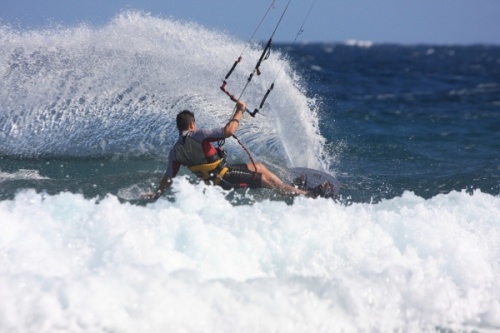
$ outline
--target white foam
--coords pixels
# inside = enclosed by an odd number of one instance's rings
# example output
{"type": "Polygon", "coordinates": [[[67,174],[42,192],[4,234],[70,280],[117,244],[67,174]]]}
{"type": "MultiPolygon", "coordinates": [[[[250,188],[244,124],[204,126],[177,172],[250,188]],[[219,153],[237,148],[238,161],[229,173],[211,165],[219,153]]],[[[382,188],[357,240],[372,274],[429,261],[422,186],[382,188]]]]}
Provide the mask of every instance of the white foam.
{"type": "Polygon", "coordinates": [[[15,172],[11,173],[7,172],[2,172],[0,169],[0,182],[7,180],[33,179],[37,180],[44,179],[49,179],[49,178],[41,176],[38,170],[22,169],[20,169],[15,172]]]}
{"type": "Polygon", "coordinates": [[[350,46],[354,46],[364,48],[369,48],[373,46],[375,42],[371,41],[356,40],[350,39],[352,40],[346,40],[344,43],[345,45],[350,46]]]}
{"type": "Polygon", "coordinates": [[[303,332],[378,331],[433,331],[437,328],[488,330],[500,329],[500,286],[497,280],[500,273],[500,198],[477,191],[472,195],[456,192],[425,200],[411,193],[373,205],[368,204],[338,205],[329,200],[298,198],[292,206],[279,201],[260,200],[252,205],[233,205],[219,188],[191,184],[181,176],[174,183],[175,201],[161,200],[143,207],[120,203],[116,197],[111,196],[97,203],[76,194],[66,193],[50,196],[28,191],[17,194],[14,200],[0,203],[0,331],[45,332],[61,331],[82,332],[110,331],[129,332],[201,332],[236,332],[274,331],[303,332]]]}

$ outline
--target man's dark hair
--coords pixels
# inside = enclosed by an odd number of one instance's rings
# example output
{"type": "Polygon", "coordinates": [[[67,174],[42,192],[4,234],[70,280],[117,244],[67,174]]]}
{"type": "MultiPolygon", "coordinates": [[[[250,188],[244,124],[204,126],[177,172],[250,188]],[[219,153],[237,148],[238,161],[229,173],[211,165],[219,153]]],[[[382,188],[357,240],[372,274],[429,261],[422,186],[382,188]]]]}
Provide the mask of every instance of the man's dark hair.
{"type": "Polygon", "coordinates": [[[190,123],[195,121],[194,113],[188,110],[183,110],[177,115],[176,119],[177,127],[180,133],[181,133],[189,128],[190,123]]]}

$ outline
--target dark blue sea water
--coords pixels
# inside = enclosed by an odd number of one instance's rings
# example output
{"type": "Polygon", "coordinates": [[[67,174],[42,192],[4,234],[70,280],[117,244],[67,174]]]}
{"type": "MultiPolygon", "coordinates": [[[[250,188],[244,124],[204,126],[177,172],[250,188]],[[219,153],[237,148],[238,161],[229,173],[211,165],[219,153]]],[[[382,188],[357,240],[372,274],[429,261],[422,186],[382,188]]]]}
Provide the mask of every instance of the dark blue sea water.
{"type": "MultiPolygon", "coordinates": [[[[134,205],[127,202],[156,187],[165,169],[166,154],[176,139],[174,116],[185,107],[195,112],[199,127],[224,126],[235,106],[219,89],[222,79],[245,46],[244,42],[197,25],[133,12],[123,13],[103,27],[80,26],[21,31],[0,25],[0,322],[0,331],[144,332],[184,331],[288,332],[493,331],[500,329],[499,283],[500,263],[500,46],[479,45],[382,45],[365,42],[277,45],[242,97],[253,109],[276,77],[276,85],[260,115],[243,118],[238,135],[251,154],[281,176],[288,167],[310,167],[334,174],[343,185],[339,200],[296,198],[292,201],[265,190],[227,192],[194,181],[184,169],[169,192],[154,204],[134,205]]],[[[247,48],[228,85],[235,94],[241,91],[262,50],[260,43],[247,48]]],[[[234,140],[225,142],[233,163],[249,159],[234,140]]]]}
{"type": "Polygon", "coordinates": [[[408,190],[426,198],[452,191],[479,189],[497,196],[500,192],[500,50],[498,46],[375,45],[364,47],[354,45],[307,45],[299,48],[293,55],[304,71],[314,70],[313,74],[307,74],[312,92],[321,98],[321,131],[328,139],[338,159],[335,164],[335,169],[348,185],[349,193],[357,200],[367,200],[372,197],[389,198],[408,190]]]}

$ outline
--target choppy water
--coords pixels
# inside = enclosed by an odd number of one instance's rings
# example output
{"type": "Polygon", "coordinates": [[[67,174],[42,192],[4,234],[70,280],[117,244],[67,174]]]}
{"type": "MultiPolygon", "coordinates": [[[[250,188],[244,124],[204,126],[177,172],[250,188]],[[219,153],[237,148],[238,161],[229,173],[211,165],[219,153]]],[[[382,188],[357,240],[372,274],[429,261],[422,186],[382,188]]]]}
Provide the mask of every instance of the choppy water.
{"type": "MultiPolygon", "coordinates": [[[[196,25],[131,12],[120,15],[104,27],[81,27],[23,31],[0,27],[0,293],[0,331],[45,332],[231,331],[246,332],[426,331],[445,330],[494,331],[500,329],[500,245],[500,46],[431,46],[375,45],[368,43],[281,45],[263,65],[263,75],[254,80],[243,97],[253,108],[278,72],[283,68],[261,117],[242,121],[240,137],[257,160],[263,161],[279,174],[288,166],[306,166],[330,171],[345,185],[340,202],[299,198],[291,202],[264,190],[227,193],[179,176],[171,192],[154,204],[132,205],[124,201],[155,185],[164,171],[166,153],[176,137],[173,118],[180,109],[192,108],[200,126],[224,125],[233,106],[219,90],[221,79],[244,47],[243,42],[196,25]]],[[[235,92],[242,88],[260,53],[258,45],[249,50],[229,83],[235,92]]],[[[245,153],[231,140],[226,145],[234,160],[246,160],[245,153]]]]}

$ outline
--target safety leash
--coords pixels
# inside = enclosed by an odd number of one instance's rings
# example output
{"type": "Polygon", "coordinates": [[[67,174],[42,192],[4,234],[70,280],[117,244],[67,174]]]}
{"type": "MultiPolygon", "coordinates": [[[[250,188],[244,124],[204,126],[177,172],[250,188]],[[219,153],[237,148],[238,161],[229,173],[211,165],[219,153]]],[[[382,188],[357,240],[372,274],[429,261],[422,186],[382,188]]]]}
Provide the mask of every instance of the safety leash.
{"type": "Polygon", "coordinates": [[[254,172],[252,177],[252,181],[254,180],[257,174],[257,169],[256,164],[252,156],[248,150],[238,138],[238,137],[235,136],[237,135],[233,135],[233,136],[246,153],[249,158],[250,159],[253,166],[254,166],[255,172],[254,172]]]}

